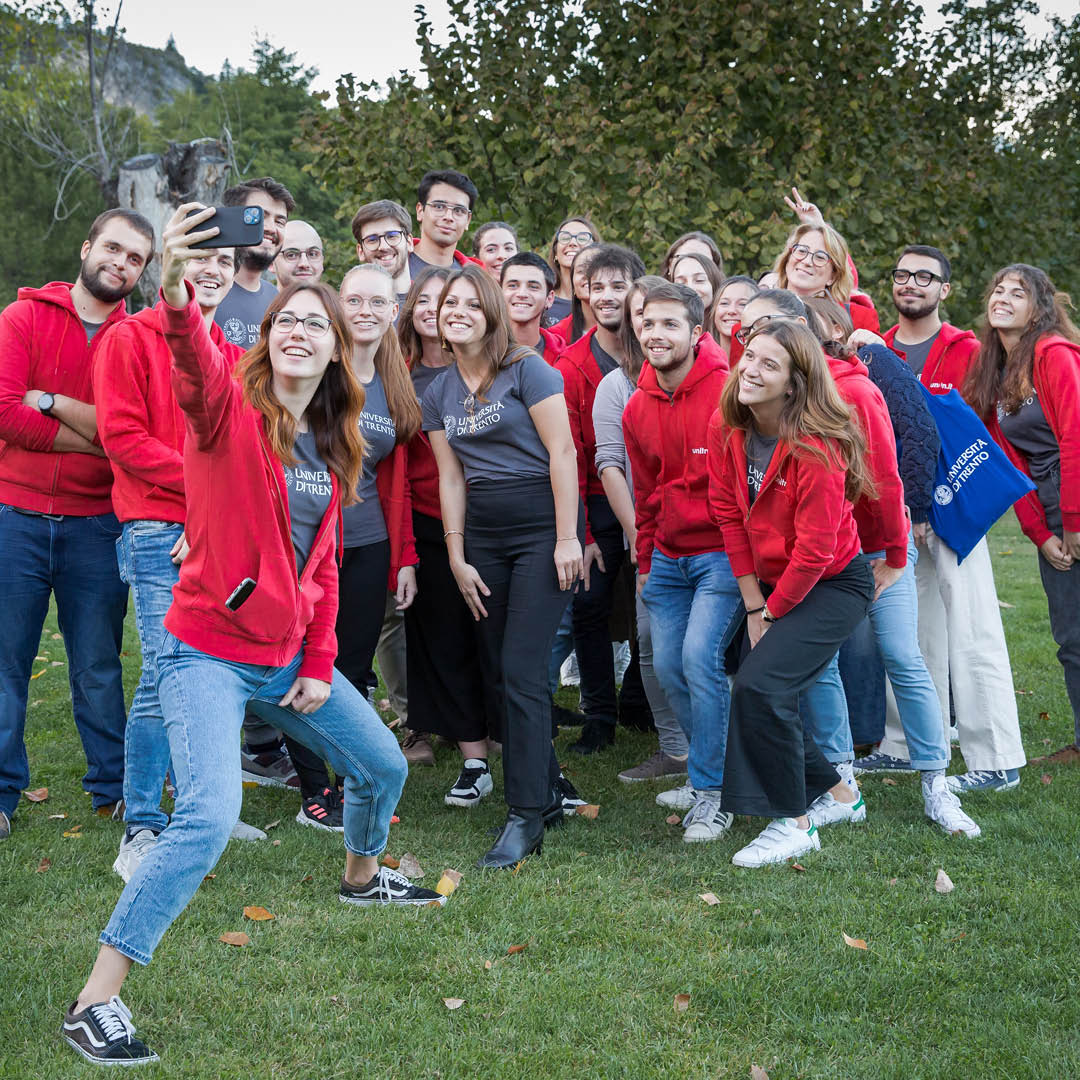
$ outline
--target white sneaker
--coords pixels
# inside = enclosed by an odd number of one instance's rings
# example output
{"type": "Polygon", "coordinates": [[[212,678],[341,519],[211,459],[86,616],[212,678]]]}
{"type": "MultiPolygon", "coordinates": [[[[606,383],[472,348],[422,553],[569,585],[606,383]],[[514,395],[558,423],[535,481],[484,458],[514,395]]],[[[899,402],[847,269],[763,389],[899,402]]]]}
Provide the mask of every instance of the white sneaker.
{"type": "Polygon", "coordinates": [[[848,804],[837,800],[830,792],[826,792],[813,802],[808,809],[807,813],[814,825],[818,827],[844,822],[865,822],[867,813],[863,795],[855,788],[858,797],[854,803],[848,804]]]}
{"type": "Polygon", "coordinates": [[[234,839],[248,841],[256,841],[266,839],[267,834],[263,831],[257,828],[247,824],[242,821],[238,821],[231,831],[230,839],[234,839]]]}
{"type": "Polygon", "coordinates": [[[971,838],[978,837],[981,833],[980,827],[963,811],[959,798],[947,786],[945,776],[934,776],[929,792],[924,790],[924,805],[926,815],[946,832],[952,834],[958,833],[971,838]]]}
{"type": "Polygon", "coordinates": [[[678,810],[689,810],[695,803],[697,796],[696,792],[688,782],[683,786],[658,793],[655,798],[656,805],[678,810]]]}
{"type": "Polygon", "coordinates": [[[560,683],[564,686],[580,686],[580,674],[577,661],[576,652],[572,651],[564,661],[560,669],[560,683]]]}
{"type": "Polygon", "coordinates": [[[819,850],[821,846],[817,828],[812,821],[809,830],[800,829],[793,818],[781,818],[773,821],[748,845],[736,853],[731,860],[734,865],[749,868],[755,868],[774,863],[779,863],[813,850],[819,850]]]}
{"type": "Polygon", "coordinates": [[[137,831],[129,840],[125,832],[125,837],[121,842],[118,854],[113,864],[113,869],[126,884],[155,844],[158,836],[149,827],[137,831]]]}
{"type": "Polygon", "coordinates": [[[486,797],[493,789],[493,783],[486,760],[469,758],[464,761],[459,777],[450,791],[443,799],[446,805],[470,808],[477,806],[482,798],[486,797]]]}
{"type": "Polygon", "coordinates": [[[705,842],[714,840],[723,835],[730,827],[733,821],[733,814],[721,811],[721,791],[708,791],[699,793],[690,811],[683,822],[684,832],[683,839],[685,843],[705,842]]]}

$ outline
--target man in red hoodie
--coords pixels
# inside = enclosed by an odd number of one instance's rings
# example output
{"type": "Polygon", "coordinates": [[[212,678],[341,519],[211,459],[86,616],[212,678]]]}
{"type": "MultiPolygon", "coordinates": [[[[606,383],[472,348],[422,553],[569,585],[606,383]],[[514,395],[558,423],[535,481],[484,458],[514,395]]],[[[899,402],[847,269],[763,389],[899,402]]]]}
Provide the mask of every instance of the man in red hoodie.
{"type": "Polygon", "coordinates": [[[151,256],[155,237],[150,222],[133,211],[117,209],[98,215],[82,248],[79,276],[75,283],[52,282],[40,289],[20,289],[18,299],[0,314],[0,595],[4,600],[0,625],[0,838],[8,836],[11,816],[30,777],[23,737],[28,685],[50,599],[54,593],[67,654],[74,715],[89,765],[82,786],[93,795],[93,809],[103,810],[121,801],[125,718],[120,651],[128,591],[118,576],[114,544],[121,531],[110,501],[111,471],[98,442],[91,374],[93,357],[101,341],[100,330],[125,318],[124,298],[131,293],[151,256]]]}
{"type": "MultiPolygon", "coordinates": [[[[950,689],[960,746],[968,771],[949,779],[950,789],[958,793],[976,790],[1007,790],[1020,784],[1019,770],[1026,762],[1019,726],[1013,680],[987,543],[984,537],[960,564],[954,551],[925,523],[912,526],[921,556],[916,565],[920,647],[939,696],[946,729],[950,714],[950,689]]],[[[980,348],[974,333],[961,330],[941,320],[940,305],[951,292],[951,265],[939,248],[913,244],[902,251],[893,272],[893,299],[899,321],[883,335],[887,345],[905,359],[931,393],[945,394],[954,389],[960,391],[980,348]]],[[[876,753],[856,764],[879,769],[910,769],[908,748],[895,709],[889,707],[884,738],[876,753]]]]}
{"type": "Polygon", "coordinates": [[[710,518],[707,431],[728,371],[720,358],[703,350],[694,354],[705,317],[700,296],[685,286],[665,283],[650,290],[645,297],[641,341],[647,363],[623,413],[623,428],[634,480],[639,588],[651,620],[655,670],[668,701],[689,739],[688,773],[694,803],[683,823],[685,842],[711,841],[724,834],[733,817],[720,809],[730,698],[723,657],[745,614],[741,597],[726,554],[720,529],[710,518]]]}
{"type": "MultiPolygon", "coordinates": [[[[139,312],[105,334],[94,361],[93,383],[101,441],[113,469],[112,504],[123,530],[117,548],[121,576],[132,590],[143,664],[128,718],[125,736],[124,802],[126,830],[113,869],[127,882],[169,821],[159,802],[171,754],[156,686],[156,654],[163,637],[163,622],[187,547],[184,531],[186,512],[183,466],[185,421],[172,387],[172,356],[165,339],[162,320],[163,300],[153,308],[139,312]]],[[[233,248],[220,248],[188,261],[184,276],[191,283],[213,342],[233,364],[245,350],[228,342],[213,316],[233,284],[235,261],[233,248]]]]}

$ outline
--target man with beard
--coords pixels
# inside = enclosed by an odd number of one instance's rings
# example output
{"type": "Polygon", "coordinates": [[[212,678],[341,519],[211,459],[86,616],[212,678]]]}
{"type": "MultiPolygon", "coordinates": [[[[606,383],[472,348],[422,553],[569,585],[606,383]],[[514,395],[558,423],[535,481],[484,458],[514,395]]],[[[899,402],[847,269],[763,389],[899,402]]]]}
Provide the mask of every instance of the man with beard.
{"type": "MultiPolygon", "coordinates": [[[[916,564],[920,649],[939,695],[944,725],[948,726],[951,696],[960,746],[968,771],[946,781],[954,793],[1007,790],[1020,784],[1019,770],[1026,762],[1020,734],[1014,687],[986,537],[959,564],[956,553],[924,522],[911,527],[921,555],[916,564]]],[[[951,291],[949,261],[939,249],[924,244],[905,247],[893,272],[893,299],[899,322],[885,333],[885,342],[909,364],[929,391],[938,395],[961,389],[980,348],[976,336],[942,321],[938,307],[951,291]]],[[[911,771],[909,752],[895,709],[889,706],[884,738],[877,752],[855,762],[855,771],[911,771]]]]}
{"type": "Polygon", "coordinates": [[[318,232],[307,222],[295,218],[285,226],[281,248],[274,262],[274,269],[279,292],[293,284],[313,284],[321,280],[324,267],[324,257],[323,244],[318,232]]]}
{"type": "Polygon", "coordinates": [[[274,262],[281,248],[288,216],[295,207],[295,201],[287,188],[270,177],[262,177],[238,184],[226,190],[223,197],[224,206],[257,206],[263,209],[263,239],[259,245],[237,248],[235,279],[232,288],[217,309],[214,320],[223,330],[226,340],[246,350],[257,342],[262,318],[278,290],[261,276],[274,262]]]}
{"type": "Polygon", "coordinates": [[[394,289],[399,305],[404,302],[410,287],[409,253],[412,246],[411,219],[407,210],[399,204],[390,200],[379,200],[361,206],[354,216],[351,227],[357,246],[357,258],[359,263],[370,262],[382,266],[394,279],[394,289]]]}
{"type": "Polygon", "coordinates": [[[111,505],[112,474],[98,441],[91,366],[102,337],[101,330],[125,319],[124,297],[130,295],[152,254],[154,239],[152,224],[132,210],[114,209],[99,215],[81,249],[82,264],[75,285],[55,281],[39,289],[20,288],[18,299],[0,314],[0,596],[4,601],[0,626],[0,839],[9,835],[11,815],[31,778],[23,738],[29,682],[50,600],[54,594],[66,651],[74,717],[89,764],[82,783],[98,813],[111,814],[123,795],[125,715],[120,657],[127,589],[118,575],[115,545],[121,529],[111,505]]]}

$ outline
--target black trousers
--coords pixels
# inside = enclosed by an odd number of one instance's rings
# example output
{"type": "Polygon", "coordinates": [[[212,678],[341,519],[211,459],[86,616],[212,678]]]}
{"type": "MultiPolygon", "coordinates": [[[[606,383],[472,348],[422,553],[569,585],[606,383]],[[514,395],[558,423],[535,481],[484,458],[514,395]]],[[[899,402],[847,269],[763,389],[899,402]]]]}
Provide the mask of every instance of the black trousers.
{"type": "Polygon", "coordinates": [[[821,580],[791,611],[773,623],[758,644],[743,658],[732,688],[722,805],[724,811],[763,817],[799,817],[813,801],[839,781],[839,775],[803,728],[798,711],[798,694],[814,683],[841,645],[866,614],[873,599],[873,579],[867,558],[859,554],[837,576],[821,580]]]}
{"type": "MultiPolygon", "coordinates": [[[[494,684],[502,727],[505,799],[510,807],[539,810],[550,803],[552,785],[559,771],[551,740],[551,703],[547,679],[548,663],[556,631],[572,594],[560,591],[553,556],[556,539],[554,499],[548,478],[533,480],[471,483],[468,491],[464,552],[492,594],[482,599],[488,615],[479,622],[482,666],[486,677],[494,684]]],[[[583,512],[578,523],[579,539],[584,531],[583,512]]]]}
{"type": "MultiPolygon", "coordinates": [[[[388,539],[373,544],[344,549],[339,574],[339,603],[336,627],[339,653],[334,667],[363,694],[367,695],[370,672],[383,621],[390,555],[388,539]]],[[[316,753],[286,735],[285,742],[300,782],[302,796],[307,799],[331,785],[326,765],[316,753]]]]}
{"type": "Polygon", "coordinates": [[[405,614],[407,690],[409,703],[409,727],[416,731],[440,735],[457,742],[483,740],[490,735],[497,740],[500,728],[493,684],[484,679],[480,661],[479,629],[462,596],[450,568],[441,520],[413,511],[413,525],[418,558],[416,598],[405,614]]]}

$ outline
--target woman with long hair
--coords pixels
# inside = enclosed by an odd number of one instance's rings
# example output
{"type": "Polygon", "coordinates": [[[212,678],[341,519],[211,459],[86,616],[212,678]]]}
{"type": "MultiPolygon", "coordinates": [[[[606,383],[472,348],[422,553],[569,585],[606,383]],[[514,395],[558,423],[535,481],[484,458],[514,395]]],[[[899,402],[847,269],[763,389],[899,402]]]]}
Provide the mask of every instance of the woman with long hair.
{"type": "Polygon", "coordinates": [[[873,576],[861,549],[851,504],[873,490],[862,431],[836,390],[817,338],[805,327],[786,320],[773,320],[749,337],[739,364],[726,383],[708,437],[711,513],[723,532],[726,551],[746,608],[750,652],[740,665],[732,690],[722,802],[724,812],[774,818],[760,835],[732,858],[736,866],[755,867],[792,858],[821,846],[816,827],[808,815],[809,805],[827,792],[846,799],[845,784],[804,729],[799,712],[799,693],[813,684],[866,613],[874,594],[873,576]]]}
{"type": "Polygon", "coordinates": [[[753,278],[742,275],[735,275],[725,279],[715,297],[711,312],[707,310],[707,325],[720,348],[730,357],[732,352],[732,334],[741,323],[743,310],[749,301],[760,292],[760,288],[753,278]]]}
{"type": "Polygon", "coordinates": [[[669,271],[669,280],[675,283],[686,285],[701,297],[706,312],[710,311],[724,280],[723,274],[709,257],[698,252],[688,252],[676,256],[672,261],[669,271]]]}
{"type": "Polygon", "coordinates": [[[174,362],[173,385],[187,424],[184,458],[189,553],[182,564],[157,661],[158,689],[169,740],[176,799],[172,819],[120,894],[91,975],[65,1016],[61,1034],[83,1056],[101,1064],[131,1065],[158,1059],[135,1035],[130,1013],[118,995],[133,962],[147,964],[166,930],[184,909],[225,848],[242,803],[238,746],[245,706],[325,758],[345,780],[344,838],[347,858],[338,898],[357,905],[442,903],[439,895],[378,864],[407,769],[394,738],[359,691],[333,671],[337,598],[336,534],[341,500],[353,501],[365,446],[359,422],[365,397],[349,363],[353,342],[336,293],[323,284],[291,286],[270,303],[256,343],[234,373],[211,339],[190,286],[182,279],[186,261],[203,253],[189,245],[217,235],[217,227],[201,228],[215,211],[191,203],[182,205],[164,229],[162,259],[163,327],[174,362]]]}
{"type": "Polygon", "coordinates": [[[570,277],[572,284],[572,297],[569,315],[550,327],[551,331],[558,336],[568,345],[574,343],[597,324],[589,300],[589,272],[592,261],[599,250],[599,243],[581,249],[573,258],[570,268],[570,277]]]}
{"type": "Polygon", "coordinates": [[[699,230],[693,230],[680,235],[669,247],[662,261],[659,273],[660,277],[670,281],[672,268],[677,258],[687,254],[695,253],[703,255],[713,263],[722,279],[724,272],[723,256],[716,242],[709,234],[699,230]]]}
{"type": "Polygon", "coordinates": [[[551,705],[547,683],[547,664],[554,636],[577,581],[583,577],[582,535],[585,528],[578,491],[576,457],[559,373],[528,348],[514,345],[502,292],[481,267],[466,266],[451,273],[440,297],[438,326],[445,346],[454,360],[424,395],[423,422],[438,464],[443,531],[452,571],[470,612],[479,623],[483,665],[487,676],[495,682],[500,706],[507,820],[491,850],[478,861],[481,867],[506,868],[541,848],[545,824],[563,819],[559,768],[551,742],[551,705]]]}
{"type": "Polygon", "coordinates": [[[1037,488],[1014,505],[1022,530],[1037,547],[1040,576],[1047,597],[1051,632],[1056,642],[1074,718],[1074,742],[1049,756],[1048,761],[1080,764],[1080,492],[1080,332],[1067,313],[1072,301],[1056,289],[1044,270],[1025,264],[1012,264],[996,272],[986,292],[986,320],[980,333],[981,349],[964,385],[964,397],[986,421],[989,430],[1016,466],[1029,475],[1037,488]]]}
{"type": "MultiPolygon", "coordinates": [[[[543,319],[544,327],[551,327],[562,322],[572,314],[572,302],[575,295],[572,272],[573,260],[583,248],[601,242],[600,232],[587,216],[579,215],[565,218],[555,231],[547,261],[555,270],[557,277],[554,301],[543,319]]],[[[561,334],[565,341],[571,341],[566,335],[561,334]]]]}

